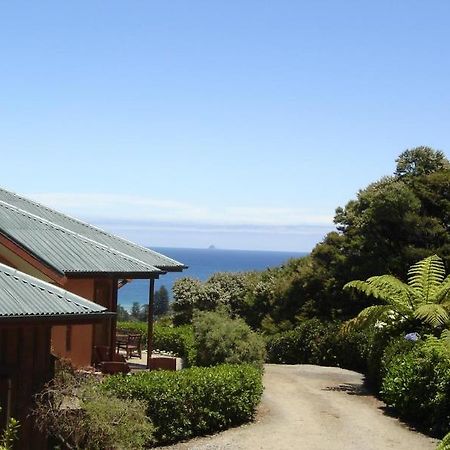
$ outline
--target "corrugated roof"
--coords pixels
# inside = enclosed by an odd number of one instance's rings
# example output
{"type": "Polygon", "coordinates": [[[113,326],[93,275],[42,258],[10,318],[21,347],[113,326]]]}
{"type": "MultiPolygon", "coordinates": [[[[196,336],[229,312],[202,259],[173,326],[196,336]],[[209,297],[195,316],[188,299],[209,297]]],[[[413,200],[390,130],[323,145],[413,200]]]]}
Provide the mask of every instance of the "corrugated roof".
{"type": "Polygon", "coordinates": [[[81,272],[153,273],[157,274],[161,272],[158,268],[148,265],[143,262],[98,243],[17,208],[0,201],[0,227],[9,237],[18,242],[30,252],[62,274],[81,272]]]}
{"type": "MultiPolygon", "coordinates": [[[[33,201],[20,196],[12,192],[0,188],[0,200],[27,212],[50,222],[55,225],[87,238],[123,254],[136,259],[149,266],[152,266],[165,271],[182,271],[186,266],[179,262],[162,254],[138,245],[88,224],[73,218],[33,201]]],[[[4,228],[0,222],[0,231],[4,228]]]]}
{"type": "Polygon", "coordinates": [[[5,319],[47,317],[61,317],[102,316],[109,314],[105,308],[81,297],[19,271],[0,263],[0,321],[5,319]]]}

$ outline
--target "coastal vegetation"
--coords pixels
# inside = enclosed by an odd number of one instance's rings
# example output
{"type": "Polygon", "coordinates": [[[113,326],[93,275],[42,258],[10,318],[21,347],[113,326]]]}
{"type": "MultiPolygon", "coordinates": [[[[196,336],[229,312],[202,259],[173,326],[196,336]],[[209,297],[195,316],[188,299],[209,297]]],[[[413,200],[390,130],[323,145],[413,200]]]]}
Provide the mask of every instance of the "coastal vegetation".
{"type": "Polygon", "coordinates": [[[267,361],[281,363],[308,363],[339,366],[366,372],[368,381],[390,407],[407,420],[420,422],[426,432],[442,437],[450,428],[450,386],[447,379],[450,366],[444,344],[438,344],[441,332],[449,328],[450,279],[444,275],[450,264],[450,164],[443,153],[425,146],[404,151],[398,158],[394,173],[375,182],[359,191],[355,199],[336,209],[335,222],[337,230],[326,235],[307,257],[291,260],[282,266],[261,272],[216,274],[205,282],[187,278],[179,280],[174,285],[173,321],[175,325],[190,325],[199,311],[226,310],[231,318],[240,318],[266,339],[267,361]]]}
{"type": "MultiPolygon", "coordinates": [[[[189,278],[178,279],[173,288],[174,301],[169,310],[162,311],[154,327],[153,348],[183,358],[188,369],[176,373],[156,372],[109,377],[100,385],[78,389],[85,417],[94,411],[96,419],[113,420],[105,413],[114,413],[116,400],[130,402],[122,416],[129,418],[134,405],[139,405],[143,414],[136,422],[145,432],[146,438],[133,445],[158,445],[217,431],[250,420],[254,415],[262,393],[262,365],[264,361],[281,364],[314,364],[343,367],[365,373],[368,383],[395,413],[434,436],[443,437],[450,429],[450,347],[449,340],[450,278],[445,275],[450,263],[450,165],[443,153],[425,146],[402,152],[398,159],[395,172],[363,189],[344,208],[337,208],[335,218],[337,230],[328,234],[307,256],[261,272],[217,273],[205,282],[189,278]],[[89,408],[90,395],[106,394],[99,404],[103,412],[89,408]]],[[[121,316],[117,329],[140,333],[145,343],[147,336],[146,310],[135,304],[131,311],[121,316]]],[[[49,430],[51,422],[41,421],[49,430]]]]}

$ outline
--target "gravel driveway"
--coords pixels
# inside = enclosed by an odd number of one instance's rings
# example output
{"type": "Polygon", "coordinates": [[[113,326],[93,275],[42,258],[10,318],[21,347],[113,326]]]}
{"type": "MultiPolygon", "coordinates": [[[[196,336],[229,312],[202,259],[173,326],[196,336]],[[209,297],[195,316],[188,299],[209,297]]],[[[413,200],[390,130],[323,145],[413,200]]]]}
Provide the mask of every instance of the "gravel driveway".
{"type": "Polygon", "coordinates": [[[308,365],[266,365],[264,380],[265,390],[256,421],[251,424],[228,430],[213,436],[196,439],[165,448],[173,450],[223,450],[227,449],[254,450],[260,449],[275,450],[293,449],[316,450],[334,449],[339,450],[382,450],[386,449],[407,450],[434,450],[436,441],[412,430],[397,420],[383,413],[383,404],[365,391],[362,384],[362,375],[348,370],[308,365]]]}

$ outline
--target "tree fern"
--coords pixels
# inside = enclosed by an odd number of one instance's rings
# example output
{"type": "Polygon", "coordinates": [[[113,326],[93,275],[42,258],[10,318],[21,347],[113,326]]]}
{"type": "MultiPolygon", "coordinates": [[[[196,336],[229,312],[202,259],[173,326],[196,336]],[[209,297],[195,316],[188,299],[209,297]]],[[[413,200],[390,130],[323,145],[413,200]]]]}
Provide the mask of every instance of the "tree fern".
{"type": "Polygon", "coordinates": [[[438,445],[437,444],[436,450],[450,450],[450,433],[448,433],[438,445]]]}
{"type": "Polygon", "coordinates": [[[444,280],[445,276],[445,269],[443,261],[436,254],[420,261],[412,266],[408,272],[408,284],[414,289],[419,292],[424,302],[428,302],[437,288],[439,287],[444,280]]]}
{"type": "Polygon", "coordinates": [[[447,310],[441,305],[437,304],[421,304],[414,312],[414,316],[418,319],[426,323],[428,323],[434,327],[438,327],[447,323],[448,323],[449,318],[447,310]]]}
{"type": "Polygon", "coordinates": [[[441,304],[448,303],[450,302],[450,275],[449,275],[436,290],[435,294],[436,298],[436,302],[441,304]]]}
{"type": "Polygon", "coordinates": [[[370,307],[363,310],[356,318],[349,322],[348,326],[362,326],[372,324],[378,320],[382,320],[388,308],[410,320],[417,319],[434,327],[442,326],[448,323],[450,319],[450,276],[445,279],[445,270],[443,262],[436,254],[420,261],[412,266],[408,272],[408,284],[404,283],[391,275],[374,276],[364,281],[356,280],[346,284],[343,289],[353,289],[367,296],[371,296],[384,303],[387,309],[370,307]]]}
{"type": "Polygon", "coordinates": [[[354,328],[361,328],[370,326],[374,326],[378,321],[382,321],[387,319],[388,315],[392,313],[393,309],[388,305],[374,305],[366,308],[356,317],[346,322],[343,327],[342,331],[346,332],[354,328]]]}

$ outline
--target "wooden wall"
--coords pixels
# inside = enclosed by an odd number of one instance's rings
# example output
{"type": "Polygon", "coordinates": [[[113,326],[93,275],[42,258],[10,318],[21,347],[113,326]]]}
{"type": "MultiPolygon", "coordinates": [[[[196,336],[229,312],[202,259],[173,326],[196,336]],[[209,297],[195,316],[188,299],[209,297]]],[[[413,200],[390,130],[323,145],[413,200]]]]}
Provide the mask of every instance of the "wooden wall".
{"type": "MultiPolygon", "coordinates": [[[[90,366],[92,362],[92,351],[94,346],[108,346],[113,353],[115,345],[115,325],[116,319],[107,318],[94,325],[60,325],[53,327],[52,334],[52,349],[55,355],[70,360],[74,366],[80,368],[90,366]]],[[[117,280],[109,278],[99,279],[90,278],[88,279],[69,279],[63,288],[105,307],[110,311],[116,312],[117,308],[117,280]]]]}
{"type": "Polygon", "coordinates": [[[34,449],[39,450],[46,448],[46,439],[34,428],[32,419],[28,417],[33,400],[33,395],[40,390],[45,383],[50,380],[53,375],[54,365],[54,359],[50,352],[51,328],[47,325],[30,325],[4,326],[0,325],[0,399],[3,409],[0,419],[0,427],[3,428],[8,417],[13,417],[20,421],[20,440],[18,448],[22,450],[34,449]]]}

